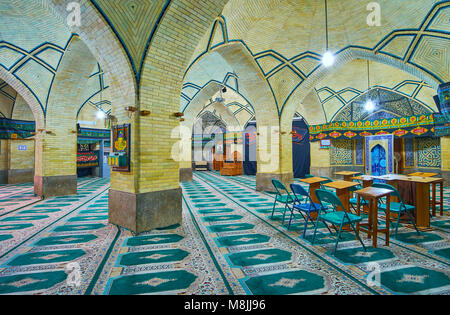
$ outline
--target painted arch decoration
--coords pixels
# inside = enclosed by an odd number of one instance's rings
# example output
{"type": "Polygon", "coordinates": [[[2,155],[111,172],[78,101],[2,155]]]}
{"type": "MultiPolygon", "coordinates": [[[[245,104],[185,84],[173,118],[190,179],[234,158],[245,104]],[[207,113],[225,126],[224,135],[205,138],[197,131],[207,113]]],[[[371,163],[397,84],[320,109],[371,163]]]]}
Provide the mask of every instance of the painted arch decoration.
{"type": "Polygon", "coordinates": [[[368,121],[370,120],[356,121],[352,121],[334,122],[322,125],[310,126],[310,137],[312,142],[319,141],[325,139],[362,139],[369,136],[386,135],[392,134],[397,138],[422,137],[430,137],[435,136],[435,125],[434,114],[426,115],[406,117],[387,119],[368,121]]]}

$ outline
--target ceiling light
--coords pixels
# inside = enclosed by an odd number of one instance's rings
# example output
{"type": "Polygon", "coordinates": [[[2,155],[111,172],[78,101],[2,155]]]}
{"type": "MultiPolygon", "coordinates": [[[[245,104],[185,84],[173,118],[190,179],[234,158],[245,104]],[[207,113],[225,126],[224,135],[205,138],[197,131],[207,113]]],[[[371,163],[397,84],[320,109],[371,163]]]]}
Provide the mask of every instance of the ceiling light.
{"type": "Polygon", "coordinates": [[[325,67],[329,67],[333,65],[335,61],[335,57],[333,53],[329,51],[328,51],[323,55],[322,59],[322,63],[325,67]]]}
{"type": "Polygon", "coordinates": [[[365,105],[365,107],[366,111],[371,112],[373,112],[374,111],[376,106],[374,102],[372,100],[368,100],[365,105]]]}
{"type": "Polygon", "coordinates": [[[99,119],[105,119],[106,117],[106,115],[103,111],[99,110],[98,112],[97,110],[96,117],[99,119]]]}

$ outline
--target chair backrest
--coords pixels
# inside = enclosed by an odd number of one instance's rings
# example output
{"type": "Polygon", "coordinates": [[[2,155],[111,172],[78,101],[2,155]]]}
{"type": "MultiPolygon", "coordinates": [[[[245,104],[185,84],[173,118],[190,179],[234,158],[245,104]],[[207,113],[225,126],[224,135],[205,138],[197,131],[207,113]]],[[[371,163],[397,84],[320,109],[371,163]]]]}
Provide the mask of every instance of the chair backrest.
{"type": "Polygon", "coordinates": [[[354,186],[349,188],[350,193],[351,192],[354,192],[360,190],[364,189],[363,188],[362,185],[357,185],[359,186],[354,186]]]}
{"type": "Polygon", "coordinates": [[[316,176],[310,174],[306,174],[305,177],[306,178],[312,178],[316,176]]]}
{"type": "Polygon", "coordinates": [[[321,178],[327,179],[328,180],[321,183],[321,184],[325,184],[333,182],[333,178],[332,180],[331,178],[322,176],[321,178]]]}
{"type": "Polygon", "coordinates": [[[331,204],[336,211],[336,207],[340,207],[346,211],[348,209],[345,209],[342,203],[335,193],[327,190],[321,189],[317,189],[315,192],[317,199],[318,199],[324,208],[324,202],[331,204]]]}
{"type": "Polygon", "coordinates": [[[303,200],[305,201],[305,206],[308,202],[309,204],[309,209],[319,210],[320,212],[320,206],[316,205],[307,191],[299,184],[291,184],[290,186],[292,191],[294,195],[295,203],[300,204],[301,204],[301,200],[299,196],[303,197],[307,197],[303,200]]]}
{"type": "Polygon", "coordinates": [[[306,198],[310,199],[310,197],[306,190],[299,184],[291,184],[290,186],[291,190],[293,193],[297,202],[300,202],[302,198],[298,198],[301,197],[308,197],[306,198]]]}
{"type": "Polygon", "coordinates": [[[279,195],[281,195],[285,194],[290,195],[289,191],[287,189],[284,184],[280,181],[276,179],[272,179],[272,183],[276,190],[279,195]]]}
{"type": "Polygon", "coordinates": [[[398,190],[393,186],[388,184],[380,183],[374,183],[372,186],[372,187],[386,189],[394,191],[391,194],[392,196],[397,197],[402,204],[404,204],[403,200],[398,190]]]}

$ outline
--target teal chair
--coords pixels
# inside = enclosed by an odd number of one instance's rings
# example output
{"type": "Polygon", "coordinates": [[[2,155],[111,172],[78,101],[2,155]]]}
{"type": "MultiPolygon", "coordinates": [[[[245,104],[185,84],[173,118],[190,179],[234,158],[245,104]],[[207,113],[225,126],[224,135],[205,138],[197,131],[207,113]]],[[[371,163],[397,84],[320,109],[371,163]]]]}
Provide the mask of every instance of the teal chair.
{"type": "Polygon", "coordinates": [[[332,191],[331,190],[331,189],[326,187],[326,186],[323,185],[326,184],[333,182],[334,180],[328,177],[323,176],[319,176],[322,178],[327,179],[327,181],[321,182],[321,189],[326,190],[332,191]]]}
{"type": "Polygon", "coordinates": [[[273,219],[273,214],[274,216],[275,209],[277,202],[284,204],[283,223],[284,223],[286,212],[289,207],[289,204],[293,204],[294,200],[290,193],[282,182],[276,179],[272,179],[272,183],[275,188],[276,192],[274,204],[271,218],[273,219]]]}
{"type": "Polygon", "coordinates": [[[343,226],[350,225],[354,231],[357,238],[362,245],[366,252],[366,248],[359,235],[356,229],[354,224],[362,221],[362,217],[353,214],[346,211],[338,211],[337,208],[340,207],[345,210],[346,210],[340,200],[335,193],[325,190],[319,189],[315,191],[317,198],[321,204],[321,208],[318,216],[318,220],[315,226],[314,234],[312,244],[314,244],[315,239],[317,231],[319,221],[322,221],[328,229],[327,222],[335,227],[339,227],[333,254],[336,252],[339,241],[341,237],[343,226]],[[325,210],[324,204],[326,203],[332,206],[330,211],[325,210]]]}
{"type": "MultiPolygon", "coordinates": [[[[397,197],[400,202],[390,202],[390,212],[397,214],[397,222],[395,228],[395,236],[397,236],[399,224],[400,224],[400,217],[405,213],[407,214],[415,229],[420,236],[420,233],[410,212],[415,210],[415,206],[405,204],[398,190],[394,187],[392,185],[380,183],[375,183],[371,187],[386,189],[393,191],[391,194],[391,196],[397,197]]],[[[378,205],[378,209],[382,209],[386,213],[387,205],[388,204],[380,202],[378,205]]]]}
{"type": "Polygon", "coordinates": [[[316,176],[310,174],[306,174],[305,176],[306,180],[308,178],[312,178],[316,176]]]}

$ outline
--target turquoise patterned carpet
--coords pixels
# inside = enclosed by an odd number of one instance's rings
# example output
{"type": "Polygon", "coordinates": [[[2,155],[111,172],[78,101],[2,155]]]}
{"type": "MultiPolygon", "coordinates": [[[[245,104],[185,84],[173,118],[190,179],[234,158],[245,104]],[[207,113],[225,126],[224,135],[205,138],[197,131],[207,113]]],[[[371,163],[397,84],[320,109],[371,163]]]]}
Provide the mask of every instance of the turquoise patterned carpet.
{"type": "Polygon", "coordinates": [[[298,216],[289,230],[281,222],[282,214],[279,206],[275,217],[271,218],[273,195],[255,191],[255,176],[221,177],[215,172],[195,173],[193,182],[183,184],[183,224],[134,236],[130,232],[108,224],[108,182],[102,179],[90,178],[79,181],[78,195],[37,201],[32,198],[32,185],[25,185],[13,189],[9,186],[0,187],[0,208],[15,198],[23,198],[23,203],[9,206],[8,211],[0,212],[0,294],[112,294],[210,294],[214,295],[253,294],[450,294],[450,252],[449,231],[450,189],[445,190],[445,216],[432,218],[433,231],[417,234],[405,227],[400,228],[397,238],[391,238],[391,246],[385,248],[382,237],[376,250],[370,246],[371,242],[363,235],[369,251],[365,252],[351,233],[344,234],[335,257],[331,254],[334,242],[326,229],[321,228],[314,247],[311,242],[312,225],[308,229],[306,239],[301,238],[304,221],[298,216]]]}

